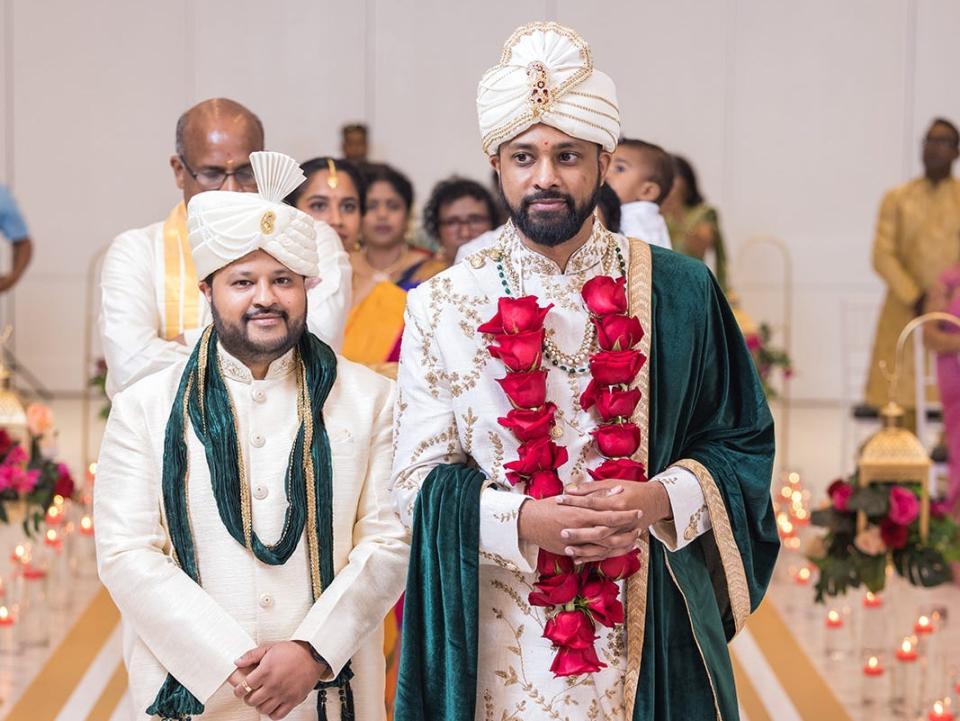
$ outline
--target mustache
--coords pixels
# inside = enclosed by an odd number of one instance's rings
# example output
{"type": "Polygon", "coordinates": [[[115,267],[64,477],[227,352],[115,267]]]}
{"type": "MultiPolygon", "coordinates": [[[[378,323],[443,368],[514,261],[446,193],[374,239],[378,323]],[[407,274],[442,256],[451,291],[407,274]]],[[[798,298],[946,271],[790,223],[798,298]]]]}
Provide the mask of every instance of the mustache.
{"type": "Polygon", "coordinates": [[[266,316],[278,316],[285,321],[288,320],[288,313],[279,306],[272,306],[265,308],[261,307],[254,310],[246,312],[243,317],[243,321],[247,321],[266,316]]]}
{"type": "Polygon", "coordinates": [[[561,200],[566,204],[567,208],[572,210],[575,206],[574,199],[569,195],[556,191],[538,191],[523,198],[521,205],[522,210],[528,210],[533,203],[545,200],[561,200]]]}

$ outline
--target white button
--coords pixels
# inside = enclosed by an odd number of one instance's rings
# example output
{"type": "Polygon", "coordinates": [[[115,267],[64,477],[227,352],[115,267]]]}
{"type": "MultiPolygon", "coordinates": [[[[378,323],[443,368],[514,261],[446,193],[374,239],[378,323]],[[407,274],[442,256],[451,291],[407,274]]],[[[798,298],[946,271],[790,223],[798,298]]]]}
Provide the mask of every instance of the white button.
{"type": "Polygon", "coordinates": [[[269,493],[268,489],[261,485],[259,485],[254,488],[253,496],[258,500],[262,500],[266,499],[269,493]]]}
{"type": "Polygon", "coordinates": [[[262,448],[265,444],[266,440],[264,436],[258,433],[254,433],[251,438],[251,442],[254,447],[258,448],[262,448]]]}
{"type": "Polygon", "coordinates": [[[266,399],[266,394],[263,390],[258,388],[258,389],[253,390],[252,395],[253,400],[259,403],[263,403],[266,399]]]}
{"type": "Polygon", "coordinates": [[[263,608],[269,608],[273,606],[274,601],[271,595],[267,594],[262,594],[259,599],[259,605],[263,608]]]}

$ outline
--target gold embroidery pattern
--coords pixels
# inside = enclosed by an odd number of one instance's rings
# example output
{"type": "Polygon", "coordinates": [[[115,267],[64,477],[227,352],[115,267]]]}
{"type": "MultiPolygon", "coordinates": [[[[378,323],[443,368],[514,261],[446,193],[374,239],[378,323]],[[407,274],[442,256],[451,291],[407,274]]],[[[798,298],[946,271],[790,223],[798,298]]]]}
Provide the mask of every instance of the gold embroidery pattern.
{"type": "Polygon", "coordinates": [[[488,439],[494,451],[494,461],[490,472],[492,481],[499,481],[503,475],[504,451],[503,441],[497,433],[490,431],[488,434],[488,439]]]}
{"type": "Polygon", "coordinates": [[[462,446],[464,451],[467,455],[471,454],[474,429],[478,419],[472,408],[468,408],[467,413],[463,415],[463,424],[464,430],[462,446]]]}
{"type": "Polygon", "coordinates": [[[455,427],[451,427],[442,432],[420,442],[415,449],[408,462],[411,466],[430,448],[441,443],[449,443],[456,439],[456,431],[455,427]]]}
{"type": "Polygon", "coordinates": [[[735,625],[736,632],[740,632],[750,613],[751,609],[748,585],[741,555],[732,531],[728,513],[719,489],[711,473],[700,463],[692,459],[683,459],[674,464],[688,470],[696,476],[704,495],[725,574],[735,625]]]}
{"type": "Polygon", "coordinates": [[[692,541],[697,535],[697,533],[703,514],[707,512],[707,506],[705,505],[699,509],[690,517],[688,525],[684,532],[684,539],[687,541],[692,541]]]}

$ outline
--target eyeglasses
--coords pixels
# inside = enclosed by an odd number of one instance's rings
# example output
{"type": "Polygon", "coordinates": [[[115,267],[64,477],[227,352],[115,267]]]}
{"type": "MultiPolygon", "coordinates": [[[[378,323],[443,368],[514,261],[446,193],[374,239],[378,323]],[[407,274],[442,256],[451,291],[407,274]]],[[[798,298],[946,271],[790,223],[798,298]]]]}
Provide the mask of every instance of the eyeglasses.
{"type": "Polygon", "coordinates": [[[228,178],[233,176],[239,186],[247,190],[256,190],[256,180],[252,167],[248,164],[242,166],[233,171],[227,171],[223,168],[211,167],[204,167],[197,171],[193,170],[182,155],[178,155],[179,160],[192,178],[202,187],[207,190],[217,190],[223,187],[228,178]]]}
{"type": "Polygon", "coordinates": [[[440,220],[437,224],[442,228],[449,229],[467,226],[473,228],[491,223],[489,215],[470,215],[464,218],[462,217],[453,217],[440,220]]]}

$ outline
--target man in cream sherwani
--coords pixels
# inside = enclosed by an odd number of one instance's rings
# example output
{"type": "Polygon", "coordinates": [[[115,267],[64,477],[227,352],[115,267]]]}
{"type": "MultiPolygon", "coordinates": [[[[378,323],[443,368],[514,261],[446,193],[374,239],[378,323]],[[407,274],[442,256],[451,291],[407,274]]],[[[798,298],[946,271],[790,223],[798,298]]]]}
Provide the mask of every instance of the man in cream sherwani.
{"type": "Polygon", "coordinates": [[[394,383],[342,358],[306,329],[307,281],[318,273],[317,237],[334,231],[281,201],[304,177],[293,159],[277,153],[254,153],[250,155],[260,194],[212,192],[194,196],[188,207],[190,246],[203,292],[212,309],[213,325],[204,331],[189,359],[145,378],[116,396],[102,447],[95,498],[99,573],[121,612],[124,624],[124,652],[137,719],[157,718],[243,721],[264,718],[317,719],[322,706],[330,719],[384,719],[384,667],[381,622],[402,591],[409,549],[388,493],[394,383]]]}
{"type": "MultiPolygon", "coordinates": [[[[176,125],[176,151],[169,161],[183,198],[163,221],[119,234],[110,245],[101,270],[101,312],[99,323],[108,373],[106,390],[110,397],[138,379],[186,359],[212,317],[205,297],[198,290],[198,281],[187,239],[186,205],[194,195],[212,190],[253,192],[257,190],[249,160],[250,152],[264,150],[264,129],[258,117],[244,106],[225,97],[206,100],[184,112],[176,125]]],[[[320,269],[308,288],[309,329],[337,351],[341,348],[346,311],[350,306],[351,268],[338,236],[322,234],[317,239],[320,269]]]]}

